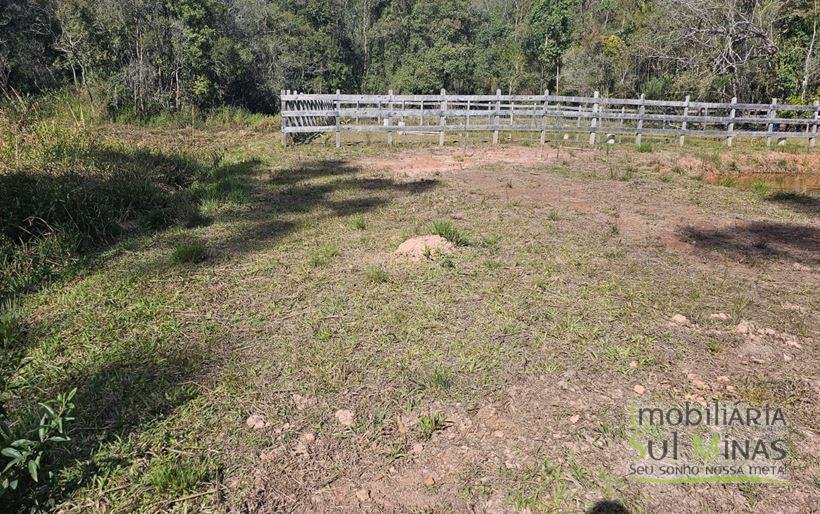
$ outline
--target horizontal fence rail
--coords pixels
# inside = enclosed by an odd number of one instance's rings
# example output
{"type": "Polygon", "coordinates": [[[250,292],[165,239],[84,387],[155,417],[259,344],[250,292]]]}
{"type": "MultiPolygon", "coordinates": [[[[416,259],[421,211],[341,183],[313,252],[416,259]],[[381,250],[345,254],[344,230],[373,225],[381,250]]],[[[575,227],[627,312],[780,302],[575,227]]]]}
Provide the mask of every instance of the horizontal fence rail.
{"type": "Polygon", "coordinates": [[[393,144],[394,134],[436,134],[442,146],[447,132],[492,132],[493,143],[498,143],[499,131],[523,131],[540,132],[541,144],[546,142],[548,133],[563,134],[563,139],[569,139],[569,134],[588,134],[589,144],[594,145],[600,136],[612,143],[617,135],[634,135],[636,144],[641,145],[642,135],[677,136],[679,144],[683,146],[686,135],[724,138],[730,147],[735,137],[765,137],[768,145],[790,138],[807,139],[810,146],[815,146],[820,113],[817,100],[813,105],[780,105],[775,98],[770,104],[738,103],[735,97],[728,103],[681,101],[647,100],[643,95],[638,99],[601,98],[596,91],[593,97],[550,95],[502,95],[499,89],[495,95],[448,95],[443,89],[439,95],[394,95],[392,91],[385,95],[333,94],[309,94],[287,91],[281,91],[283,143],[297,134],[335,132],[336,147],[341,145],[341,132],[385,132],[389,144],[393,144]]]}

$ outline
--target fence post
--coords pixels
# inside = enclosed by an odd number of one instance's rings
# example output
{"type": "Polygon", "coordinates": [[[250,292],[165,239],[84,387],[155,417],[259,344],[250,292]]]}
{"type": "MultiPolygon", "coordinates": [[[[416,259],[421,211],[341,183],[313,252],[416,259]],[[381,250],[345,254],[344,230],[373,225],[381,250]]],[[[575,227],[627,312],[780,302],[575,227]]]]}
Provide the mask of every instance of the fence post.
{"type": "Polygon", "coordinates": [[[687,119],[689,112],[690,95],[685,96],[685,103],[683,113],[684,118],[681,124],[681,134],[679,138],[679,146],[684,146],[685,136],[687,129],[687,119]]]}
{"type": "Polygon", "coordinates": [[[496,96],[496,100],[494,121],[493,144],[498,144],[499,135],[500,113],[500,104],[501,90],[497,88],[496,96]]]}
{"type": "Polygon", "coordinates": [[[440,107],[441,109],[440,118],[439,145],[442,146],[444,145],[445,135],[446,115],[447,105],[446,95],[446,91],[443,87],[440,92],[441,96],[441,103],[440,107]]]}
{"type": "Polygon", "coordinates": [[[733,97],[731,101],[732,107],[730,110],[729,122],[727,128],[727,138],[726,142],[728,147],[731,147],[733,143],[734,133],[734,121],[733,121],[736,116],[736,110],[734,106],[737,102],[737,98],[733,97]]]}
{"type": "Polygon", "coordinates": [[[820,102],[816,100],[814,102],[814,122],[812,126],[811,135],[809,139],[809,143],[810,147],[814,147],[816,144],[816,139],[818,124],[818,120],[820,120],[820,107],[818,107],[820,102]]]}
{"type": "MultiPolygon", "coordinates": [[[[770,121],[767,127],[767,136],[766,143],[767,147],[772,145],[771,144],[774,131],[774,125],[773,121],[770,121]]],[[[773,98],[770,106],[768,112],[768,119],[773,120],[776,116],[777,111],[776,109],[777,99],[773,98]]]]}
{"type": "Polygon", "coordinates": [[[340,95],[340,90],[338,89],[336,90],[335,111],[335,145],[338,149],[341,145],[340,119],[341,102],[340,95]]]}
{"type": "MultiPolygon", "coordinates": [[[[281,137],[281,142],[283,146],[288,146],[288,134],[284,131],[287,126],[287,118],[283,115],[280,118],[280,123],[282,132],[281,137]]],[[[286,111],[286,101],[284,98],[286,94],[286,90],[280,90],[280,109],[283,114],[286,111]]]]}
{"type": "Polygon", "coordinates": [[[592,117],[590,121],[590,126],[589,143],[591,146],[595,144],[596,139],[596,135],[598,124],[598,120],[599,104],[597,99],[599,98],[599,92],[595,91],[593,96],[594,100],[592,108],[592,117]]]}
{"type": "Polygon", "coordinates": [[[471,100],[468,98],[466,106],[467,110],[466,118],[465,123],[465,138],[469,139],[469,128],[470,124],[471,108],[471,100]]]}
{"type": "Polygon", "coordinates": [[[546,132],[547,120],[548,102],[549,90],[547,89],[544,94],[542,124],[540,136],[540,141],[541,145],[544,145],[546,141],[546,132]]]}
{"type": "Polygon", "coordinates": [[[645,94],[642,93],[640,96],[640,100],[637,126],[636,139],[636,145],[640,146],[642,141],[642,136],[643,124],[645,112],[645,94]]]}
{"type": "Polygon", "coordinates": [[[392,120],[393,100],[393,90],[389,90],[388,93],[389,98],[388,101],[388,111],[385,120],[387,128],[387,141],[389,146],[393,146],[393,133],[391,129],[392,120]]]}

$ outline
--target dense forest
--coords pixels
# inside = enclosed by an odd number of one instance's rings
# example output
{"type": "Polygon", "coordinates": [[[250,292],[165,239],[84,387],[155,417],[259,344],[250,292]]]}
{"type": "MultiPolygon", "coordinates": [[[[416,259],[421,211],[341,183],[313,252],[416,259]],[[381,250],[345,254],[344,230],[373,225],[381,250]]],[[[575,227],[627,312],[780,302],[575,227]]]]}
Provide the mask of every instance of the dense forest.
{"type": "Polygon", "coordinates": [[[817,24],[820,14],[817,0],[163,0],[4,0],[0,16],[0,88],[6,96],[32,94],[73,85],[112,113],[146,114],[229,104],[263,112],[275,112],[279,90],[367,92],[437,92],[442,87],[452,92],[475,93],[493,91],[524,93],[548,90],[564,94],[599,92],[605,95],[635,95],[643,91],[650,98],[678,98],[690,93],[696,99],[724,99],[735,96],[747,101],[810,101],[818,95],[817,24]]]}

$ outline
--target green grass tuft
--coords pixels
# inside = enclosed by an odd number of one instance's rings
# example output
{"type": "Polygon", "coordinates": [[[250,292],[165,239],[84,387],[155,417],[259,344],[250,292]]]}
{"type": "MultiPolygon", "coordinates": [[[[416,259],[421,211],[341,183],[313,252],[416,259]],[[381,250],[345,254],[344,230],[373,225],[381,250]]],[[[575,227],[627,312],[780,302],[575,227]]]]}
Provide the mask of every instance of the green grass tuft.
{"type": "Polygon", "coordinates": [[[737,181],[735,178],[731,177],[725,177],[721,179],[720,178],[719,185],[725,187],[732,188],[737,186],[737,181]]]}
{"type": "Polygon", "coordinates": [[[351,227],[357,230],[365,230],[366,226],[366,223],[363,216],[359,215],[359,216],[354,217],[352,221],[351,222],[351,227]]]}
{"type": "Polygon", "coordinates": [[[437,220],[433,222],[432,233],[440,236],[455,244],[464,246],[469,245],[469,239],[463,234],[461,230],[456,227],[448,220],[437,220]]]}
{"type": "Polygon", "coordinates": [[[209,255],[206,246],[201,242],[191,242],[177,245],[174,249],[171,256],[171,261],[175,264],[196,263],[201,262],[207,259],[209,255]]]}
{"type": "Polygon", "coordinates": [[[367,269],[366,274],[369,281],[373,283],[386,283],[390,281],[390,277],[388,273],[382,269],[374,266],[367,269]]]}
{"type": "Polygon", "coordinates": [[[768,194],[770,190],[769,184],[764,181],[753,181],[750,185],[750,190],[754,193],[763,196],[768,194]]]}
{"type": "Polygon", "coordinates": [[[643,153],[651,153],[653,150],[652,145],[649,143],[643,142],[639,144],[637,148],[638,152],[643,153]]]}
{"type": "Polygon", "coordinates": [[[308,264],[314,267],[321,267],[327,265],[330,259],[338,255],[339,251],[337,247],[332,245],[328,245],[322,247],[308,258],[308,264]]]}
{"type": "Polygon", "coordinates": [[[419,425],[420,434],[422,439],[430,439],[435,432],[446,428],[446,418],[444,414],[439,412],[428,415],[424,415],[419,418],[418,427],[419,425]]]}
{"type": "Polygon", "coordinates": [[[208,469],[204,463],[189,459],[179,459],[168,457],[152,463],[143,477],[143,482],[159,493],[166,494],[182,495],[194,491],[200,483],[207,477],[208,469]]]}

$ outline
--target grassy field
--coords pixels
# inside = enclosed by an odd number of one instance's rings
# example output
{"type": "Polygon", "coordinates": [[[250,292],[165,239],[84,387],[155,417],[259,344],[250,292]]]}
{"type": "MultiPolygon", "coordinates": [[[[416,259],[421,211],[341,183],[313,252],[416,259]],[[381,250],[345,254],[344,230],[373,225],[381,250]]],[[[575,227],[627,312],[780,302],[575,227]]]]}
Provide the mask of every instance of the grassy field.
{"type": "Polygon", "coordinates": [[[60,209],[41,209],[73,232],[40,229],[38,240],[8,251],[3,270],[7,339],[2,340],[7,407],[18,429],[37,413],[37,403],[76,388],[74,419],[66,427],[71,440],[56,447],[43,464],[55,473],[43,490],[5,496],[18,506],[46,496],[65,512],[401,510],[419,512],[508,511],[579,511],[609,499],[632,511],[809,511],[818,495],[818,266],[820,262],[820,197],[813,191],[780,191],[778,187],[818,187],[819,154],[788,147],[773,151],[741,144],[729,151],[710,143],[680,148],[657,141],[638,152],[629,144],[591,149],[571,144],[543,148],[520,141],[492,147],[474,139],[451,141],[444,148],[409,141],[395,147],[351,141],[338,151],[325,139],[282,149],[275,131],[214,126],[198,129],[115,125],[93,129],[78,148],[27,157],[0,173],[5,192],[35,188],[38,198],[62,198],[66,191],[88,191],[58,204],[64,209],[98,205],[86,220],[60,219],[60,209]],[[790,424],[790,470],[787,484],[653,485],[624,478],[635,455],[627,442],[628,403],[635,400],[674,401],[739,400],[783,406],[790,424]],[[456,244],[452,253],[415,262],[396,255],[395,249],[408,238],[436,232],[456,244]]]}

